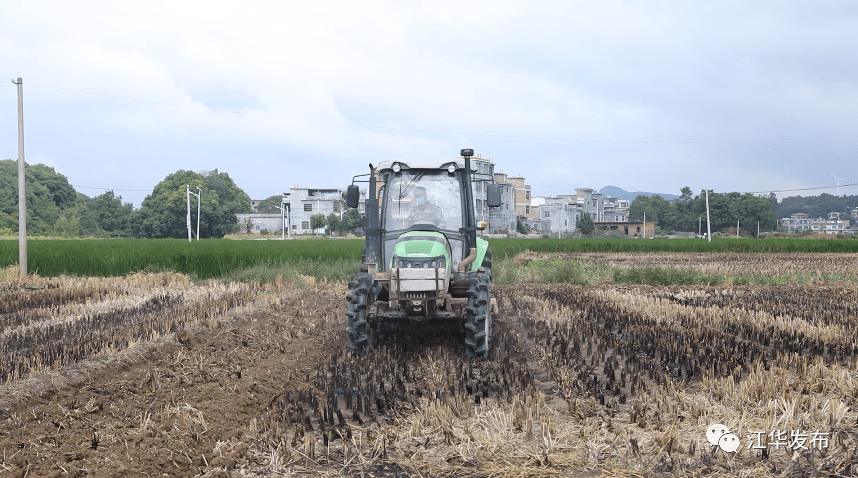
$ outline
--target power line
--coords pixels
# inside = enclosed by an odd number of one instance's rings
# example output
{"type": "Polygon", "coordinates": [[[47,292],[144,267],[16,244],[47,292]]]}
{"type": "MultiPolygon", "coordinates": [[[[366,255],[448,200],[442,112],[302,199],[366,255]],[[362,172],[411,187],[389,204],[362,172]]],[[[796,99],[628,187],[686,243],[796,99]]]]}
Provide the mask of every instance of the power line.
{"type": "Polygon", "coordinates": [[[832,189],[840,187],[845,187],[858,185],[858,183],[851,183],[853,184],[838,185],[807,188],[790,189],[782,190],[769,190],[753,192],[741,192],[738,194],[759,194],[779,192],[787,192],[802,191],[813,190],[832,189]]]}
{"type": "MultiPolygon", "coordinates": [[[[94,95],[161,105],[223,113],[300,122],[363,128],[424,133],[505,138],[589,142],[639,143],[660,144],[704,144],[717,142],[697,141],[613,139],[605,138],[583,138],[513,135],[486,133],[448,131],[411,128],[401,128],[384,126],[295,118],[280,116],[195,106],[128,97],[35,83],[29,83],[32,85],[94,95]]],[[[789,141],[772,141],[771,144],[829,143],[842,142],[854,142],[858,139],[843,139],[839,140],[789,141]]]]}

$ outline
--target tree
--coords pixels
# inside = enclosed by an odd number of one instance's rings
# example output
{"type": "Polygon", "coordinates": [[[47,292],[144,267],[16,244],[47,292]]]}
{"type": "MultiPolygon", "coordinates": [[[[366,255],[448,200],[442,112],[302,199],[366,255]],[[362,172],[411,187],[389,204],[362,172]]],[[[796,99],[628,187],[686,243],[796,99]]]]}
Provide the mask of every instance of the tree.
{"type": "MultiPolygon", "coordinates": [[[[237,213],[251,213],[250,197],[234,183],[226,173],[220,173],[216,170],[202,174],[190,171],[181,170],[169,175],[155,186],[152,193],[145,198],[140,208],[134,215],[134,232],[136,236],[150,238],[187,237],[186,215],[187,211],[186,185],[190,185],[191,191],[202,190],[200,218],[200,237],[221,237],[226,234],[236,232],[238,228],[237,213]]],[[[196,198],[191,199],[192,222],[196,222],[196,198]]]]}
{"type": "Polygon", "coordinates": [[[103,193],[92,200],[89,205],[98,228],[103,231],[108,237],[125,237],[131,235],[131,222],[134,211],[132,203],[122,203],[122,196],[118,196],[111,190],[103,193]]]}
{"type": "Polygon", "coordinates": [[[594,233],[595,229],[595,224],[590,214],[588,213],[582,213],[581,218],[577,220],[576,229],[578,230],[584,235],[590,235],[594,233]]]}
{"type": "Polygon", "coordinates": [[[245,233],[249,233],[248,234],[252,233],[254,229],[253,229],[255,224],[252,218],[248,217],[246,217],[241,225],[240,224],[240,229],[243,229],[245,233]]]}
{"type": "Polygon", "coordinates": [[[775,209],[778,217],[784,218],[796,213],[807,213],[810,218],[814,218],[821,217],[826,218],[830,212],[838,212],[848,214],[853,210],[858,208],[858,195],[843,195],[838,197],[827,193],[823,193],[817,196],[811,196],[807,197],[795,196],[787,197],[781,200],[780,203],[775,203],[775,209]]]}
{"type": "Polygon", "coordinates": [[[326,219],[324,215],[320,213],[310,216],[310,225],[311,229],[316,230],[323,228],[326,224],[326,219]]]}
{"type": "Polygon", "coordinates": [[[261,214],[279,214],[281,213],[280,209],[283,197],[279,195],[275,195],[267,198],[260,202],[257,206],[257,212],[261,214]]]}
{"type": "Polygon", "coordinates": [[[80,218],[72,209],[62,212],[54,226],[54,231],[56,235],[69,238],[79,236],[81,232],[80,218]]]}
{"type": "Polygon", "coordinates": [[[343,215],[343,225],[344,231],[353,231],[360,227],[364,227],[364,221],[365,219],[363,215],[361,215],[357,209],[348,209],[343,215]]]}
{"type": "Polygon", "coordinates": [[[667,201],[658,195],[648,196],[644,195],[640,195],[635,198],[630,207],[629,212],[629,221],[634,222],[642,222],[645,214],[646,222],[652,222],[658,227],[664,230],[673,230],[673,226],[677,218],[677,210],[667,201]]]}
{"type": "MultiPolygon", "coordinates": [[[[25,165],[27,216],[27,228],[29,234],[54,234],[54,226],[64,210],[74,207],[78,201],[78,195],[65,176],[59,174],[51,167],[41,164],[25,165]]],[[[3,159],[0,163],[0,228],[7,228],[13,231],[18,232],[18,180],[17,161],[3,159]]]]}
{"type": "Polygon", "coordinates": [[[335,213],[330,213],[326,219],[326,225],[328,229],[328,233],[329,235],[335,232],[342,232],[345,230],[344,225],[344,221],[335,213]]]}

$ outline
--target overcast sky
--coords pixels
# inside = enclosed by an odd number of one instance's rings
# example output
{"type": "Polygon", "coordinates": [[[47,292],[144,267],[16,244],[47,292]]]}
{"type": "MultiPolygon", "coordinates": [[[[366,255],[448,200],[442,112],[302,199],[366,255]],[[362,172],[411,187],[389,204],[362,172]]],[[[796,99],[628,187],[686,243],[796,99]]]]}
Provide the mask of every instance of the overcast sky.
{"type": "MultiPolygon", "coordinates": [[[[0,0],[0,67],[7,83],[0,91],[0,159],[17,159],[17,94],[11,78],[24,80],[26,160],[52,166],[77,186],[111,188],[138,206],[147,193],[121,190],[150,190],[165,176],[180,169],[226,171],[254,200],[285,192],[291,183],[322,187],[345,187],[354,175],[368,172],[367,164],[393,158],[454,156],[468,146],[509,173],[523,173],[537,195],[574,192],[574,187],[615,187],[677,194],[682,186],[720,191],[766,191],[858,182],[858,2],[728,1],[430,1],[241,1],[52,2],[0,0]]],[[[841,189],[841,194],[858,194],[858,186],[841,189]]],[[[102,191],[77,187],[92,197],[102,191]]]]}

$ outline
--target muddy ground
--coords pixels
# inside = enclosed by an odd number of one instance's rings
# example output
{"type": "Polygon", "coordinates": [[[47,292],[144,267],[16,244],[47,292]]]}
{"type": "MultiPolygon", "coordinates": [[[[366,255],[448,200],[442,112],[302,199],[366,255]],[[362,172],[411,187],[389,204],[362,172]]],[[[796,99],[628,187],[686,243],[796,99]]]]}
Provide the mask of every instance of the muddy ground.
{"type": "Polygon", "coordinates": [[[391,327],[380,334],[379,344],[371,353],[349,353],[344,334],[346,284],[337,283],[260,293],[255,302],[153,340],[7,383],[0,391],[0,475],[7,476],[580,476],[811,476],[855,476],[858,445],[858,376],[855,372],[856,289],[847,287],[787,288],[522,285],[496,287],[502,313],[494,322],[493,350],[488,361],[466,358],[458,325],[391,327]],[[704,433],[710,423],[724,423],[742,439],[751,429],[822,429],[831,439],[825,450],[745,449],[730,454],[708,444],[704,433]],[[828,305],[814,309],[831,317],[796,318],[808,327],[791,326],[777,299],[804,295],[828,305]],[[719,313],[737,320],[725,327],[719,313]],[[712,347],[729,352],[720,357],[712,347]]]}

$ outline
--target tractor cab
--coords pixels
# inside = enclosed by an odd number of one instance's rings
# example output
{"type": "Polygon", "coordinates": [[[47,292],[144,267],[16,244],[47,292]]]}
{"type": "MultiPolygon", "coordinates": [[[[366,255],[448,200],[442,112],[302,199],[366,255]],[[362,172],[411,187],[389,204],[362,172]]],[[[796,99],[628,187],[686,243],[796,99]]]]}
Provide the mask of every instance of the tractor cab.
{"type": "MultiPolygon", "coordinates": [[[[487,226],[476,222],[472,182],[477,180],[490,182],[492,178],[476,178],[470,162],[473,150],[462,150],[462,158],[431,160],[389,160],[380,162],[376,168],[370,165],[369,188],[366,205],[367,227],[362,269],[350,282],[348,332],[352,348],[371,347],[371,329],[385,322],[416,320],[461,320],[466,330],[466,349],[469,356],[488,356],[491,318],[491,252],[486,241],[476,236],[476,232],[487,226]]],[[[490,207],[499,206],[500,197],[497,185],[489,184],[487,202],[490,207]]],[[[360,193],[355,184],[348,187],[347,200],[349,207],[357,207],[360,193]]]]}
{"type": "Polygon", "coordinates": [[[412,243],[408,250],[414,250],[415,241],[425,240],[445,244],[447,259],[452,263],[447,266],[456,267],[465,256],[465,223],[467,216],[465,204],[467,194],[463,194],[464,164],[451,161],[444,163],[436,162],[432,163],[411,161],[404,162],[381,162],[377,168],[385,185],[380,189],[380,221],[383,230],[382,257],[378,269],[382,271],[388,271],[395,267],[394,256],[401,260],[402,250],[397,254],[397,244],[404,242],[412,243]],[[428,233],[419,235],[413,233],[417,231],[428,233]]]}

